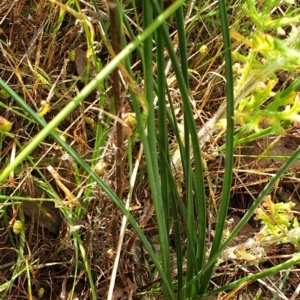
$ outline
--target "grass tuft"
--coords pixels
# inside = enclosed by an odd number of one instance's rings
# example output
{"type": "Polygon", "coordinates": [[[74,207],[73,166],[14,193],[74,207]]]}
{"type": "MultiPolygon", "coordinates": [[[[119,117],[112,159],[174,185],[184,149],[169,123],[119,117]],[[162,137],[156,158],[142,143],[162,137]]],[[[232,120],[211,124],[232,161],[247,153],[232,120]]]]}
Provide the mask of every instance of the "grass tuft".
{"type": "Polygon", "coordinates": [[[16,1],[0,4],[0,75],[0,287],[1,299],[209,299],[277,299],[297,299],[298,291],[295,276],[299,259],[298,181],[300,148],[299,143],[299,9],[296,1],[269,1],[263,4],[251,0],[243,1],[140,1],[56,0],[16,1]]]}

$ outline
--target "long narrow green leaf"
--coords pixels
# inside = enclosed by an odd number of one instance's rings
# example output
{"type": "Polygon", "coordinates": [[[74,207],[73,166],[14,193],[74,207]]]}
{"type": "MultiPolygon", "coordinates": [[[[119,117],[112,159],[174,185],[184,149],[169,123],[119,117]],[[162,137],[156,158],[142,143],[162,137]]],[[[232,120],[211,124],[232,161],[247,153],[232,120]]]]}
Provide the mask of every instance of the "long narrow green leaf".
{"type": "MultiPolygon", "coordinates": [[[[164,271],[168,279],[168,283],[163,282],[163,285],[167,284],[172,285],[171,272],[170,256],[169,245],[169,233],[167,225],[169,221],[167,218],[166,211],[162,196],[162,188],[166,188],[168,187],[163,187],[160,178],[160,174],[158,166],[158,151],[157,147],[155,118],[154,103],[154,89],[152,68],[153,68],[152,36],[149,36],[144,43],[144,72],[145,92],[148,103],[148,108],[149,108],[147,121],[148,143],[151,157],[148,157],[147,164],[148,171],[152,168],[152,172],[148,172],[152,196],[154,204],[160,242],[162,265],[164,271]]],[[[144,28],[147,28],[153,21],[152,7],[149,1],[145,0],[143,3],[143,16],[144,28]]]]}
{"type": "MultiPolygon", "coordinates": [[[[229,206],[232,176],[233,161],[234,153],[234,123],[233,119],[234,113],[234,87],[232,67],[231,49],[231,45],[227,15],[226,1],[222,0],[219,0],[219,7],[222,30],[224,46],[224,50],[226,65],[225,64],[226,72],[227,109],[227,121],[226,144],[225,170],[222,189],[221,203],[219,211],[215,234],[210,254],[210,260],[214,254],[219,248],[222,238],[229,206]]],[[[203,280],[201,283],[200,294],[204,293],[209,283],[213,269],[213,264],[203,276],[203,280]]]]}
{"type": "MultiPolygon", "coordinates": [[[[185,114],[185,118],[187,125],[187,129],[190,133],[193,149],[195,168],[195,178],[198,179],[194,181],[194,188],[195,198],[201,203],[201,207],[204,207],[203,211],[205,212],[205,204],[206,198],[204,184],[203,172],[200,147],[198,139],[196,126],[193,118],[193,114],[191,106],[189,99],[188,88],[179,63],[172,44],[168,31],[165,25],[163,23],[162,28],[165,41],[172,63],[172,65],[176,75],[178,84],[183,102],[185,114]]],[[[201,236],[201,241],[197,241],[200,249],[202,247],[203,252],[205,248],[205,237],[206,227],[205,216],[204,219],[199,220],[199,224],[202,224],[196,229],[201,231],[200,238],[201,236]]],[[[161,13],[160,12],[160,8],[154,0],[150,0],[157,14],[161,13]]],[[[184,159],[190,162],[190,156],[188,159],[187,157],[184,159]]],[[[199,262],[203,263],[202,259],[200,257],[199,262]]],[[[187,180],[189,175],[184,175],[187,180]]],[[[187,174],[190,172],[187,169],[187,174]]],[[[202,255],[204,258],[204,251],[202,255]]],[[[194,245],[195,248],[195,242],[194,245]]]]}
{"type": "MultiPolygon", "coordinates": [[[[187,228],[187,218],[186,209],[184,205],[182,200],[179,195],[176,184],[176,176],[172,175],[170,158],[171,154],[161,151],[160,154],[161,168],[166,172],[166,176],[168,181],[168,191],[169,199],[168,204],[170,202],[172,219],[174,223],[175,245],[176,252],[177,274],[177,290],[181,290],[183,285],[183,259],[182,238],[181,236],[185,228],[187,228]],[[181,228],[179,213],[180,209],[183,211],[181,213],[184,226],[181,228]]],[[[160,111],[163,115],[160,122],[167,124],[167,118],[177,138],[178,144],[182,154],[184,152],[184,148],[181,139],[175,114],[175,111],[171,96],[168,87],[167,92],[170,108],[171,113],[166,109],[165,94],[163,92],[161,103],[159,98],[159,112],[158,114],[160,119],[160,111]],[[164,107],[160,110],[160,106],[164,107]],[[164,110],[164,113],[161,111],[164,110]]],[[[166,142],[168,144],[168,135],[162,143],[166,142]]],[[[161,75],[163,79],[161,80],[165,80],[164,75],[164,70],[162,70],[163,74],[161,75]]],[[[177,299],[180,300],[180,295],[181,294],[177,293],[177,299]]],[[[165,151],[167,152],[168,145],[165,146],[165,151]]],[[[162,177],[162,183],[163,181],[163,175],[162,177]]]]}
{"type": "MultiPolygon", "coordinates": [[[[164,47],[164,43],[162,35],[161,30],[156,30],[156,42],[157,76],[157,87],[158,109],[158,129],[159,151],[159,158],[160,156],[159,164],[161,183],[161,192],[163,201],[165,218],[166,222],[166,229],[169,233],[169,193],[167,173],[165,166],[166,164],[170,164],[169,158],[168,143],[169,145],[167,128],[166,107],[166,99],[165,95],[166,87],[165,68],[164,47]],[[165,153],[165,159],[162,159],[162,153],[165,153]]],[[[160,1],[160,6],[163,7],[162,1],[160,1]]]]}
{"type": "MultiPolygon", "coordinates": [[[[206,213],[205,209],[199,209],[199,206],[205,207],[205,203],[204,198],[197,202],[197,193],[194,193],[193,188],[193,173],[190,161],[192,154],[190,146],[190,130],[188,122],[189,114],[185,103],[183,103],[184,125],[184,135],[185,153],[182,159],[186,161],[186,167],[184,175],[185,180],[185,189],[187,204],[187,209],[188,219],[187,230],[190,234],[187,243],[187,263],[186,280],[189,281],[198,270],[199,264],[198,266],[199,259],[196,261],[195,248],[198,253],[204,253],[203,248],[199,251],[201,242],[198,242],[196,232],[198,231],[199,236],[202,237],[203,229],[205,233],[205,226],[199,227],[196,221],[203,220],[205,225],[205,217],[206,213]],[[204,218],[197,218],[195,211],[194,194],[198,209],[198,211],[203,215],[204,213],[204,218]]],[[[181,69],[184,81],[183,83],[188,89],[189,83],[188,67],[187,48],[186,42],[184,20],[182,7],[176,11],[176,25],[178,32],[181,69]]],[[[186,298],[192,298],[197,292],[197,285],[195,285],[190,287],[186,292],[186,298]]],[[[198,144],[198,140],[192,139],[192,143],[195,142],[198,144]]]]}

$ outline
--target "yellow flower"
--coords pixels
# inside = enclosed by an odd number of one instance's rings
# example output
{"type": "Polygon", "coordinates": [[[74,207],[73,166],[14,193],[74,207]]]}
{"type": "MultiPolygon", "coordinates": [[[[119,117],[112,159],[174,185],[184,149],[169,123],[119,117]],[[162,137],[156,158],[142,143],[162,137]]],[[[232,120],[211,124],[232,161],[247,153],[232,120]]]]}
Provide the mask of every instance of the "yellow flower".
{"type": "Polygon", "coordinates": [[[18,234],[22,231],[23,225],[22,221],[18,220],[16,220],[13,225],[13,232],[16,234],[18,234]]]}
{"type": "Polygon", "coordinates": [[[12,125],[12,123],[6,119],[0,116],[0,131],[7,132],[11,131],[12,125]]]}

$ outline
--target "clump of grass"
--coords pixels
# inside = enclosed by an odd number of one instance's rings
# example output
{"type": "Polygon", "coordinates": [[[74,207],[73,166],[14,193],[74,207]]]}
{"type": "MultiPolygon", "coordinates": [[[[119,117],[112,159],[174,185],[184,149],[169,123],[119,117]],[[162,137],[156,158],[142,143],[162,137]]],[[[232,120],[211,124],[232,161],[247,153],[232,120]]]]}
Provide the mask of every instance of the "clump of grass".
{"type": "MultiPolygon", "coordinates": [[[[4,25],[3,64],[10,66],[2,70],[0,86],[1,213],[5,239],[1,243],[1,249],[14,248],[18,254],[10,261],[15,265],[6,272],[8,280],[0,283],[3,295],[46,298],[62,296],[71,298],[77,293],[91,299],[104,298],[108,292],[108,300],[126,293],[128,298],[157,289],[168,299],[198,299],[217,294],[223,295],[241,284],[246,288],[248,282],[263,279],[299,262],[298,254],[274,267],[266,268],[253,275],[234,276],[229,284],[219,283],[217,273],[223,266],[218,259],[227,253],[228,246],[299,155],[298,149],[275,174],[266,174],[267,184],[226,239],[223,234],[232,200],[232,178],[243,181],[233,170],[235,145],[242,145],[272,134],[285,134],[298,119],[299,108],[297,95],[298,79],[276,90],[278,72],[288,71],[292,79],[297,76],[293,70],[299,65],[298,28],[293,25],[298,19],[297,8],[286,2],[277,8],[272,0],[263,8],[253,1],[229,3],[227,8],[224,2],[199,4],[194,2],[184,5],[184,0],[178,0],[169,6],[161,1],[129,2],[108,1],[106,7],[96,2],[71,1],[66,4],[53,0],[30,6],[23,1],[14,2],[14,15],[8,10],[5,19],[32,17],[33,21],[27,24],[31,37],[24,35],[20,43],[12,39],[16,28],[8,23],[4,25]],[[49,226],[51,220],[61,220],[62,226],[55,230],[49,226]],[[35,269],[42,275],[49,274],[49,283],[39,279],[35,269]],[[214,235],[209,230],[215,224],[214,235]],[[228,8],[232,13],[228,22],[228,8]],[[54,245],[46,244],[50,238],[54,245]]],[[[267,257],[257,257],[237,247],[238,256],[229,258],[246,271],[250,256],[258,264],[267,257]]]]}

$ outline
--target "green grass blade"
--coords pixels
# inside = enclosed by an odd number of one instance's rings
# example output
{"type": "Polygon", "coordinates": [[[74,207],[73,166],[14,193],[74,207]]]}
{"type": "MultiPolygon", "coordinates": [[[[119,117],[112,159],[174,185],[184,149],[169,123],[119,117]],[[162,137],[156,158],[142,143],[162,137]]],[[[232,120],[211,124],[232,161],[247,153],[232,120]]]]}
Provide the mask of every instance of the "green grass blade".
{"type": "MultiPolygon", "coordinates": [[[[199,228],[196,229],[200,231],[199,235],[202,240],[197,241],[197,245],[199,248],[198,258],[197,262],[203,263],[203,259],[205,254],[205,233],[206,229],[205,212],[205,203],[206,199],[204,187],[204,183],[200,149],[195,122],[194,122],[192,110],[189,99],[188,88],[186,81],[182,73],[183,72],[177,58],[166,26],[162,25],[165,43],[168,50],[177,79],[183,102],[186,123],[185,134],[190,131],[191,140],[195,162],[195,170],[194,191],[197,204],[203,208],[200,213],[204,217],[199,220],[199,228]]],[[[157,14],[160,14],[160,8],[155,1],[151,0],[152,4],[157,14]]],[[[189,180],[189,171],[190,166],[186,167],[185,181],[189,180]]],[[[190,156],[188,157],[189,152],[186,150],[185,158],[181,158],[189,162],[190,162],[190,156]]],[[[192,251],[192,243],[194,248],[196,244],[196,240],[191,241],[190,251],[192,251]]],[[[190,215],[193,215],[191,205],[192,201],[190,201],[190,215]]],[[[193,224],[189,225],[189,230],[194,230],[193,224]]],[[[191,200],[193,195],[191,194],[186,196],[191,200]]],[[[189,222],[193,223],[193,221],[188,218],[189,222]]],[[[189,143],[186,139],[184,143],[189,143]]],[[[197,268],[197,266],[193,266],[193,269],[197,268]]],[[[191,186],[188,183],[187,188],[191,186]]],[[[190,191],[187,189],[187,195],[190,191]]],[[[195,235],[191,234],[191,238],[195,235]]]]}
{"type": "Polygon", "coordinates": [[[208,296],[217,294],[227,290],[231,290],[236,288],[241,285],[248,282],[252,282],[262,278],[271,277],[275,275],[273,274],[277,274],[282,271],[290,270],[294,265],[299,264],[300,260],[300,253],[298,252],[294,254],[292,258],[278,265],[269,268],[264,271],[244,277],[229,284],[221,287],[210,292],[204,294],[203,297],[208,297],[208,296]]]}
{"type": "MultiPolygon", "coordinates": [[[[192,167],[190,163],[190,158],[192,154],[190,147],[190,131],[188,121],[189,117],[189,113],[187,113],[186,104],[183,104],[184,116],[184,125],[185,131],[184,135],[185,141],[185,155],[183,158],[186,162],[186,170],[185,177],[186,189],[188,222],[187,230],[189,233],[190,238],[188,239],[187,252],[187,265],[186,280],[189,281],[201,268],[203,261],[205,252],[203,247],[200,246],[204,243],[205,229],[206,217],[205,202],[205,198],[198,197],[196,181],[197,183],[197,175],[193,174],[192,167]],[[196,205],[199,215],[196,217],[194,200],[196,201],[196,205]],[[193,192],[195,188],[197,192],[193,192]],[[198,231],[198,238],[196,232],[196,231],[198,231]]],[[[189,90],[188,60],[185,28],[183,10],[181,6],[176,12],[176,25],[178,32],[181,69],[185,85],[189,90]]],[[[197,283],[186,291],[186,297],[190,298],[197,294],[197,283]]],[[[192,138],[191,142],[195,149],[195,143],[199,144],[198,139],[192,138]]],[[[200,175],[200,182],[201,180],[201,173],[200,175]]]]}
{"type": "MultiPolygon", "coordinates": [[[[162,35],[161,30],[156,30],[156,42],[157,78],[157,87],[158,109],[158,130],[159,152],[159,166],[161,181],[161,191],[163,202],[165,219],[166,221],[166,228],[167,234],[169,231],[169,191],[167,173],[165,166],[170,164],[169,156],[168,143],[169,145],[167,128],[166,107],[166,102],[165,93],[166,89],[165,66],[164,47],[164,43],[162,35]],[[165,154],[165,156],[162,155],[165,154]]],[[[163,6],[163,4],[160,0],[160,6],[163,6]]]]}
{"type": "MultiPolygon", "coordinates": [[[[234,87],[232,67],[231,48],[231,43],[229,31],[229,26],[227,16],[227,10],[225,1],[219,0],[219,7],[222,30],[224,46],[224,52],[226,64],[225,66],[226,70],[226,80],[227,102],[227,121],[226,144],[225,168],[224,179],[222,189],[221,203],[218,215],[217,223],[213,242],[210,254],[210,259],[218,249],[221,242],[229,205],[230,197],[234,151],[234,123],[233,119],[234,113],[234,87]]],[[[213,269],[213,264],[204,275],[201,284],[200,293],[204,293],[207,287],[211,277],[213,269]]]]}
{"type": "MultiPolygon", "coordinates": [[[[156,135],[155,115],[154,106],[154,89],[152,67],[153,67],[152,36],[150,36],[145,40],[143,49],[144,57],[144,72],[145,92],[148,105],[147,131],[148,135],[147,137],[150,156],[146,159],[150,185],[154,204],[159,236],[160,241],[162,265],[164,271],[169,281],[162,284],[171,286],[171,270],[170,263],[169,240],[169,234],[167,224],[168,220],[166,214],[165,215],[166,210],[162,196],[162,192],[161,189],[167,187],[162,187],[162,183],[160,179],[160,174],[158,166],[158,153],[156,135]]],[[[149,1],[143,1],[143,16],[144,28],[147,28],[153,22],[152,9],[151,5],[149,1]]]]}

